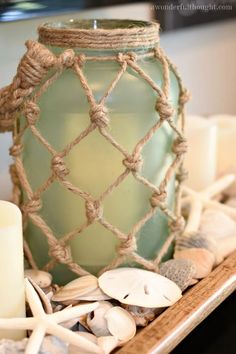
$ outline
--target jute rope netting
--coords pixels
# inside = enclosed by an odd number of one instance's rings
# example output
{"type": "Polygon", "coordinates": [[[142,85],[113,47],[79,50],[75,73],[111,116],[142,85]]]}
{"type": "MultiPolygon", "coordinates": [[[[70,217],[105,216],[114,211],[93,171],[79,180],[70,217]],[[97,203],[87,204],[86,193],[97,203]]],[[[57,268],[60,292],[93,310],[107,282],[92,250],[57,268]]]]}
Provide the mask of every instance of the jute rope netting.
{"type": "MultiPolygon", "coordinates": [[[[184,225],[180,207],[181,184],[186,175],[183,169],[183,158],[187,148],[184,133],[184,105],[188,99],[188,94],[184,87],[176,68],[158,46],[141,55],[133,52],[121,52],[114,56],[90,56],[83,54],[77,55],[73,49],[67,49],[57,56],[39,42],[27,40],[26,45],[28,49],[18,66],[17,73],[11,84],[0,91],[0,131],[12,131],[18,115],[24,116],[25,120],[24,126],[14,131],[14,142],[10,152],[14,159],[14,163],[10,168],[14,186],[13,197],[15,203],[20,205],[23,215],[25,226],[28,219],[38,228],[47,239],[51,260],[45,265],[44,270],[51,270],[58,262],[67,265],[70,270],[79,275],[84,275],[89,273],[72,259],[69,242],[72,238],[77,237],[92,223],[97,222],[114,234],[120,240],[115,259],[103,271],[116,267],[123,263],[127,257],[141,265],[147,269],[157,271],[159,263],[173,241],[182,232],[184,225]],[[41,95],[57,80],[64,70],[72,70],[77,76],[86,95],[90,108],[90,125],[61,151],[56,151],[41,133],[37,127],[37,122],[40,117],[40,109],[37,103],[41,95]],[[152,87],[157,96],[156,106],[157,116],[156,122],[152,127],[134,147],[132,154],[128,153],[112,135],[108,128],[109,122],[109,114],[105,102],[129,66],[135,72],[152,87]],[[67,177],[70,172],[63,159],[71,152],[71,150],[96,129],[111,144],[123,155],[124,172],[95,200],[92,195],[82,190],[70,182],[67,177]],[[127,235],[106,220],[103,214],[102,204],[105,198],[113,192],[131,173],[138,182],[151,189],[150,209],[132,228],[127,235]],[[84,200],[85,204],[86,222],[65,235],[59,240],[39,213],[42,206],[41,196],[51,185],[54,181],[58,181],[66,189],[84,200]],[[174,158],[162,182],[157,186],[152,183],[140,174],[143,161],[142,150],[147,143],[164,123],[169,125],[175,133],[175,138],[172,149],[174,158]],[[45,182],[34,191],[31,187],[22,161],[23,143],[23,136],[28,128],[36,138],[51,154],[51,174],[45,182]],[[137,241],[136,236],[141,229],[156,213],[159,209],[168,217],[170,234],[166,241],[154,260],[148,260],[140,256],[137,252],[137,241]],[[116,61],[120,67],[115,78],[99,102],[96,101],[83,71],[83,65],[88,61],[116,61]],[[163,87],[159,87],[143,70],[138,63],[140,59],[147,56],[156,58],[161,64],[163,69],[163,87]],[[170,79],[170,69],[174,72],[178,80],[180,90],[178,112],[178,122],[173,121],[174,111],[169,101],[170,79]],[[167,206],[167,183],[176,174],[175,208],[173,212],[167,206]],[[22,191],[27,198],[22,199],[22,191]]],[[[120,47],[124,40],[121,33],[108,36],[102,33],[95,43],[90,39],[80,35],[71,37],[67,31],[57,38],[56,45],[61,46],[68,42],[68,38],[72,38],[71,46],[82,43],[82,47],[93,48],[109,42],[112,47],[120,47]]],[[[132,38],[132,47],[143,45],[149,46],[154,42],[154,37],[149,33],[144,36],[139,33],[137,42],[132,38]]],[[[45,32],[44,27],[39,31],[41,39],[47,44],[51,43],[51,30],[45,32]]],[[[37,268],[29,248],[25,240],[25,253],[32,267],[37,268]]],[[[155,41],[157,40],[157,24],[152,24],[155,28],[155,41]]]]}

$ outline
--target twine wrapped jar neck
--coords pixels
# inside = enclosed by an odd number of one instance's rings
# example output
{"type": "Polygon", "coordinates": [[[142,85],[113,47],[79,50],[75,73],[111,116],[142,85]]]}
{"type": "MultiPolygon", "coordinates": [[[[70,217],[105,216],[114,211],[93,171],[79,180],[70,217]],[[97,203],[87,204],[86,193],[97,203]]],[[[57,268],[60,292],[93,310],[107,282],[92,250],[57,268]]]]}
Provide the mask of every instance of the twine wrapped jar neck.
{"type": "Polygon", "coordinates": [[[128,20],[70,20],[67,22],[59,23],[47,23],[39,27],[39,42],[40,42],[46,45],[68,48],[81,48],[98,50],[99,49],[121,50],[128,49],[133,50],[142,48],[144,49],[153,48],[159,43],[159,24],[152,22],[128,20]]]}

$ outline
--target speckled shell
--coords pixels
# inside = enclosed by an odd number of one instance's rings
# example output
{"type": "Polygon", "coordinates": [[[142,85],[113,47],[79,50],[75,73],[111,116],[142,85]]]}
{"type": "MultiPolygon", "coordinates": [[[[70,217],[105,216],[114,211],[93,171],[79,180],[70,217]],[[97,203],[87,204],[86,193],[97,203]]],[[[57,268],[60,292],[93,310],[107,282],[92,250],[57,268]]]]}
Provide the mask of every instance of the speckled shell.
{"type": "Polygon", "coordinates": [[[159,273],[163,276],[164,276],[176,283],[180,288],[183,291],[189,286],[193,284],[193,280],[196,274],[197,270],[196,264],[191,261],[192,260],[184,259],[177,259],[175,260],[170,260],[161,264],[159,269],[159,273]]]}
{"type": "Polygon", "coordinates": [[[180,251],[184,249],[191,248],[204,248],[208,250],[213,253],[215,253],[216,249],[216,245],[214,241],[205,234],[203,233],[198,232],[195,232],[191,233],[182,235],[176,240],[175,249],[176,251],[180,251]]]}

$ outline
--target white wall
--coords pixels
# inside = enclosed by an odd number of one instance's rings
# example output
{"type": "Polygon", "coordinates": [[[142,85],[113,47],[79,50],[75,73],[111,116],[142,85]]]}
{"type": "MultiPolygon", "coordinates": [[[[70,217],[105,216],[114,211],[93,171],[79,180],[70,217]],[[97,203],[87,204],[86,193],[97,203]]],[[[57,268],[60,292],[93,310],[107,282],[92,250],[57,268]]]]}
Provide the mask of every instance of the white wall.
{"type": "Polygon", "coordinates": [[[191,101],[188,106],[188,111],[192,114],[202,114],[206,115],[222,113],[236,114],[236,20],[218,22],[208,25],[193,27],[189,29],[166,33],[161,36],[161,44],[178,67],[184,80],[185,84],[190,90],[193,96],[191,101]]]}
{"type": "MultiPolygon", "coordinates": [[[[227,113],[236,114],[236,99],[235,95],[236,89],[236,21],[231,20],[203,26],[161,34],[161,45],[166,51],[171,58],[178,66],[186,85],[192,92],[193,98],[188,107],[188,112],[194,114],[206,114],[227,113]]],[[[17,64],[25,50],[24,43],[26,39],[32,39],[37,37],[36,30],[37,26],[43,22],[54,20],[65,19],[72,17],[87,18],[85,17],[110,18],[132,18],[149,20],[152,16],[150,4],[138,4],[136,5],[120,6],[97,10],[98,11],[88,11],[59,17],[34,19],[29,21],[24,21],[0,24],[0,87],[9,83],[15,72],[17,64]]],[[[7,175],[8,155],[8,147],[10,143],[10,136],[6,134],[0,136],[0,198],[7,198],[10,193],[10,186],[7,175]]]]}

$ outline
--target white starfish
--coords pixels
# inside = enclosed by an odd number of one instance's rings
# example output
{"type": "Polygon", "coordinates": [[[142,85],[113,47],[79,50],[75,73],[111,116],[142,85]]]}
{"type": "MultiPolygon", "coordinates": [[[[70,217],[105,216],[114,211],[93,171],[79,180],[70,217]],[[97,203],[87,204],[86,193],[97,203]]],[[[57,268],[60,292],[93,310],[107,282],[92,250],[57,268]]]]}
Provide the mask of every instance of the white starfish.
{"type": "Polygon", "coordinates": [[[229,174],[219,179],[210,186],[203,190],[199,192],[197,192],[188,187],[183,186],[183,191],[186,196],[182,198],[182,206],[190,205],[190,210],[188,219],[187,224],[185,230],[186,233],[197,231],[199,227],[201,218],[202,211],[204,207],[209,207],[218,209],[227,214],[232,218],[236,219],[236,209],[229,206],[223,204],[218,201],[211,199],[229,187],[235,180],[236,176],[232,174],[229,174]]]}
{"type": "Polygon", "coordinates": [[[59,324],[61,323],[86,314],[96,309],[100,305],[97,303],[86,304],[64,309],[64,310],[51,314],[46,314],[44,310],[41,302],[34,288],[31,284],[28,279],[25,279],[25,284],[26,298],[34,317],[24,318],[0,319],[0,329],[10,329],[33,330],[26,347],[25,354],[37,354],[39,350],[46,333],[56,336],[66,342],[74,345],[78,347],[78,349],[90,351],[93,353],[101,354],[102,352],[101,348],[81,335],[63,327],[59,324]]]}

